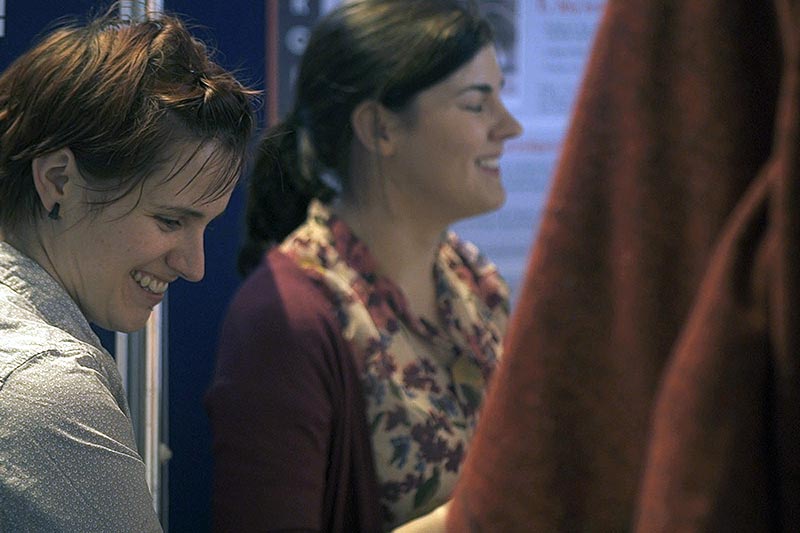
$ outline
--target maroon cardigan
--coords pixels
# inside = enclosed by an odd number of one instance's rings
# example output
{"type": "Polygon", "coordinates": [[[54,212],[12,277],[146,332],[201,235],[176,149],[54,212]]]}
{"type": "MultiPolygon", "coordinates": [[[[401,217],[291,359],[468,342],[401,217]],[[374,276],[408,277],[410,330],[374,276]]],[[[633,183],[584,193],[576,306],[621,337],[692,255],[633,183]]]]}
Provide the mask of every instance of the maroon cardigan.
{"type": "Polygon", "coordinates": [[[609,0],[596,40],[524,284],[507,333],[505,355],[484,409],[447,517],[450,531],[744,532],[800,530],[800,0],[609,0]]]}
{"type": "Polygon", "coordinates": [[[323,293],[290,258],[273,248],[263,263],[241,285],[230,307],[221,332],[216,372],[205,402],[212,426],[214,459],[213,518],[215,532],[310,531],[372,532],[381,530],[380,512],[362,391],[354,360],[342,337],[332,306],[323,293]]]}

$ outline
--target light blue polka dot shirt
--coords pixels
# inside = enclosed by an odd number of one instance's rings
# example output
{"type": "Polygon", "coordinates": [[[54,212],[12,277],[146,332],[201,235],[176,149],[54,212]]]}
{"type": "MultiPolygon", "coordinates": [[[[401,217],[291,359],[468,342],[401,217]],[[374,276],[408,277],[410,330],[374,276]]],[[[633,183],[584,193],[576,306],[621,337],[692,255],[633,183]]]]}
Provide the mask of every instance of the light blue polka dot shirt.
{"type": "Polygon", "coordinates": [[[6,243],[0,243],[0,532],[161,532],[145,479],[145,467],[137,451],[128,408],[120,376],[112,358],[104,349],[77,306],[62,287],[39,265],[6,243]]]}

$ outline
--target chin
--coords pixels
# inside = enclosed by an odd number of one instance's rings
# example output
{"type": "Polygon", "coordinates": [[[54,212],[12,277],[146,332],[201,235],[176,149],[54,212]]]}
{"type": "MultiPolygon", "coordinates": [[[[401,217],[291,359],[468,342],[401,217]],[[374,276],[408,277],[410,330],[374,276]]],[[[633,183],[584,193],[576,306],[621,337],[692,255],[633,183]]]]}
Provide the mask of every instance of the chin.
{"type": "Polygon", "coordinates": [[[482,210],[477,215],[484,214],[495,211],[499,209],[505,204],[507,196],[504,190],[500,190],[495,194],[487,198],[482,210]]]}
{"type": "Polygon", "coordinates": [[[493,205],[490,209],[492,211],[499,209],[505,204],[507,197],[505,191],[502,191],[499,196],[496,200],[493,205]]]}

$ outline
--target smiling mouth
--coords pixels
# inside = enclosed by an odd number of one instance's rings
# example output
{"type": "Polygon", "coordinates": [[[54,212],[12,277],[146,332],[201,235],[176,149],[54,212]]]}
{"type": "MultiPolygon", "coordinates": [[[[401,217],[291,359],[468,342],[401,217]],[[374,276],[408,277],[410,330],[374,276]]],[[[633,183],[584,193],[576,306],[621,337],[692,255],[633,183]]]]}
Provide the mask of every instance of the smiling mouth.
{"type": "Polygon", "coordinates": [[[168,289],[168,282],[160,280],[148,274],[145,274],[137,270],[132,273],[132,277],[137,283],[141,287],[146,290],[155,294],[163,294],[168,289]]]}
{"type": "Polygon", "coordinates": [[[493,170],[499,170],[499,157],[492,157],[490,158],[481,158],[477,160],[478,166],[484,169],[493,170]]]}

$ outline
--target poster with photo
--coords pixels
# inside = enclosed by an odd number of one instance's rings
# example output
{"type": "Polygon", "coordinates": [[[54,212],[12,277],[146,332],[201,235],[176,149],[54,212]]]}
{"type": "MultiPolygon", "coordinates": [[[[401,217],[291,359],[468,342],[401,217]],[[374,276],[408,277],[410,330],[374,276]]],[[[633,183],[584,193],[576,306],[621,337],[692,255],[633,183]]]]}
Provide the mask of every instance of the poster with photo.
{"type": "Polygon", "coordinates": [[[531,104],[530,114],[538,118],[568,116],[583,73],[598,22],[606,2],[598,0],[536,0],[531,3],[526,29],[529,44],[527,61],[530,68],[527,86],[531,89],[528,98],[531,104]]]}

